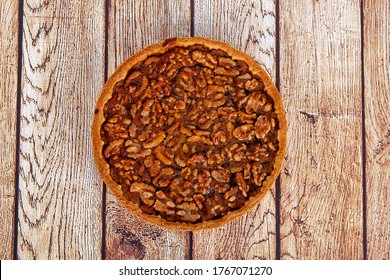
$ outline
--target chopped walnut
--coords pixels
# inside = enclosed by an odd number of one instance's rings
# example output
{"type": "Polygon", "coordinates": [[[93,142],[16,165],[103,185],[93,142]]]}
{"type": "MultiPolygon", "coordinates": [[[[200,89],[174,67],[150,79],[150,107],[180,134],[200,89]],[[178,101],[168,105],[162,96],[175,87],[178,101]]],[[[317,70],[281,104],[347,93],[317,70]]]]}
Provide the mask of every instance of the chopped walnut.
{"type": "Polygon", "coordinates": [[[104,157],[107,158],[111,157],[111,156],[116,154],[119,153],[120,150],[124,142],[124,139],[116,139],[118,140],[113,140],[113,141],[109,143],[109,145],[105,148],[104,153],[104,157]]]}
{"type": "Polygon", "coordinates": [[[230,181],[230,171],[228,170],[214,170],[211,172],[211,176],[217,181],[222,183],[226,183],[230,181]]]}
{"type": "Polygon", "coordinates": [[[249,190],[249,186],[244,179],[243,174],[241,173],[237,173],[236,176],[236,180],[240,190],[241,190],[243,195],[246,197],[247,197],[247,193],[249,190]]]}
{"type": "Polygon", "coordinates": [[[196,204],[192,202],[184,202],[178,205],[177,204],[177,209],[180,209],[175,213],[177,213],[182,221],[190,222],[194,222],[200,218],[201,216],[197,213],[198,208],[196,204]]]}
{"type": "Polygon", "coordinates": [[[233,134],[234,137],[241,141],[250,141],[254,135],[255,133],[254,128],[253,130],[253,125],[243,125],[234,129],[233,134]]]}
{"type": "Polygon", "coordinates": [[[145,149],[153,148],[157,146],[164,140],[166,136],[165,132],[161,131],[157,133],[152,135],[149,139],[142,144],[145,149]]]}
{"type": "Polygon", "coordinates": [[[160,187],[167,187],[170,183],[172,179],[172,175],[175,173],[173,169],[171,168],[163,168],[153,180],[153,184],[160,187]]]}
{"type": "Polygon", "coordinates": [[[255,125],[255,133],[257,138],[261,139],[265,137],[271,129],[271,124],[269,120],[266,116],[261,115],[261,116],[258,117],[256,122],[255,125]]]}

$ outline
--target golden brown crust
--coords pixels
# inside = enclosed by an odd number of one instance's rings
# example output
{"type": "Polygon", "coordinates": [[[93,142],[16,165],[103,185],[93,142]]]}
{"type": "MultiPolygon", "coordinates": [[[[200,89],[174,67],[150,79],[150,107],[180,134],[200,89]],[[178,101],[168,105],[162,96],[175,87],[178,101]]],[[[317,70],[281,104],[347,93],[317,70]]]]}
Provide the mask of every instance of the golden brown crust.
{"type": "Polygon", "coordinates": [[[103,88],[97,103],[92,125],[92,140],[94,157],[100,174],[106,185],[116,198],[131,212],[141,219],[152,224],[172,230],[183,230],[194,231],[215,228],[223,225],[243,215],[249,211],[262,199],[272,186],[280,172],[286,150],[286,145],[287,123],[284,109],[281,97],[279,93],[268,75],[254,59],[242,52],[237,50],[226,44],[215,40],[198,37],[188,37],[186,38],[171,38],[152,45],[138,52],[131,56],[119,66],[106,83],[103,88]],[[144,60],[150,55],[163,53],[172,48],[177,47],[186,47],[195,44],[201,44],[211,49],[220,49],[226,52],[234,59],[244,60],[248,64],[250,72],[257,75],[263,80],[266,92],[274,101],[274,107],[279,123],[278,139],[279,143],[279,148],[275,160],[274,169],[264,182],[258,193],[248,199],[244,206],[237,210],[228,213],[224,216],[216,220],[209,220],[196,224],[180,222],[170,222],[161,218],[162,217],[147,214],[142,211],[139,206],[128,200],[122,194],[121,186],[114,182],[110,175],[109,165],[104,158],[102,153],[104,144],[100,135],[100,129],[105,120],[103,109],[105,104],[111,97],[113,93],[113,89],[116,82],[125,78],[129,69],[138,63],[144,60]]]}

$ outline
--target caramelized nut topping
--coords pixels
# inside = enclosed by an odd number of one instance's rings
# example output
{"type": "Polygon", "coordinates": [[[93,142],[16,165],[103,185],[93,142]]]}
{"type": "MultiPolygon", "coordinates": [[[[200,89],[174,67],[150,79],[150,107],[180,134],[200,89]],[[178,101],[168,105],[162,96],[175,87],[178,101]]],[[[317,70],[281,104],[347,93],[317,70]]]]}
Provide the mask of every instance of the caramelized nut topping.
{"type": "Polygon", "coordinates": [[[151,56],[129,69],[126,77],[115,85],[111,98],[104,106],[105,121],[101,128],[100,135],[104,142],[103,155],[110,167],[110,176],[121,187],[125,197],[139,206],[147,214],[160,216],[168,221],[194,223],[219,218],[236,209],[243,207],[248,198],[258,193],[264,181],[272,171],[279,145],[277,136],[279,125],[274,108],[274,101],[266,92],[263,81],[256,75],[250,72],[245,61],[232,58],[222,50],[212,50],[202,45],[194,45],[187,47],[170,47],[163,53],[151,56]]]}

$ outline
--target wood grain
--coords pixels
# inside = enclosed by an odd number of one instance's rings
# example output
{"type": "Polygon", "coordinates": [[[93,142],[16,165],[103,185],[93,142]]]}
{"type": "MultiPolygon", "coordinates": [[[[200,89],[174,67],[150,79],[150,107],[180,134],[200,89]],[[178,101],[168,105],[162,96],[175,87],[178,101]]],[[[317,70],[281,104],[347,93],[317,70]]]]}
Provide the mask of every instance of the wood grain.
{"type": "Polygon", "coordinates": [[[364,63],[365,107],[366,171],[367,185],[366,189],[367,205],[367,259],[390,259],[390,183],[390,72],[390,1],[377,1],[364,1],[364,63]]]}
{"type": "Polygon", "coordinates": [[[0,79],[0,152],[2,156],[0,163],[0,228],[0,260],[13,259],[14,225],[15,193],[16,139],[17,104],[18,62],[18,38],[16,34],[18,34],[18,2],[9,0],[0,2],[0,72],[2,79],[0,79]]]}
{"type": "MultiPolygon", "coordinates": [[[[190,1],[181,0],[169,1],[144,1],[139,0],[130,2],[110,1],[109,13],[108,46],[108,73],[111,74],[120,63],[133,53],[151,44],[171,37],[190,36],[191,19],[190,14],[190,1]]],[[[122,207],[107,189],[106,226],[106,259],[187,259],[189,254],[189,234],[185,232],[168,231],[145,223],[136,218],[122,207]]]]}
{"type": "Polygon", "coordinates": [[[363,259],[362,172],[362,143],[361,64],[360,1],[322,1],[280,0],[280,43],[281,91],[287,110],[287,118],[289,122],[288,147],[284,171],[281,177],[281,259],[363,259]]]}
{"type": "Polygon", "coordinates": [[[90,137],[90,123],[96,100],[104,79],[104,1],[39,1],[25,0],[24,4],[23,27],[23,56],[20,147],[20,178],[18,240],[18,258],[25,259],[101,259],[102,213],[102,185],[94,165],[90,137]]]}
{"type": "MultiPolygon", "coordinates": [[[[254,57],[267,70],[271,77],[275,78],[275,1],[223,1],[195,0],[194,23],[195,36],[208,37],[226,42],[254,57]]],[[[245,216],[217,229],[201,232],[193,233],[193,259],[274,259],[276,255],[276,247],[275,194],[274,187],[255,209],[245,216]]]]}

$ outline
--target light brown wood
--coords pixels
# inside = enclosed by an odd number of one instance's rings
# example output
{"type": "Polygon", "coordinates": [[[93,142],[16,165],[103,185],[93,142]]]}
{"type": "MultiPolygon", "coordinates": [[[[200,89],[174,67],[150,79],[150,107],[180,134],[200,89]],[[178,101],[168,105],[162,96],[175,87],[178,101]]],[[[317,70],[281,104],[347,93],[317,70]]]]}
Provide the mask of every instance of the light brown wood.
{"type": "Polygon", "coordinates": [[[281,177],[281,259],[363,259],[362,170],[362,119],[361,64],[360,1],[322,1],[280,0],[280,41],[281,93],[285,103],[289,123],[288,148],[284,171],[281,177]]]}
{"type": "MultiPolygon", "coordinates": [[[[175,1],[110,1],[109,14],[108,45],[108,73],[111,74],[119,64],[132,54],[146,46],[171,37],[182,37],[190,35],[190,1],[177,0],[175,1]]],[[[187,259],[189,254],[189,234],[185,232],[180,232],[165,230],[145,223],[136,218],[122,207],[107,189],[106,228],[106,259],[187,259]]]]}
{"type": "Polygon", "coordinates": [[[365,115],[366,149],[367,207],[367,259],[390,259],[390,184],[390,83],[390,29],[389,25],[390,19],[390,1],[364,1],[364,72],[365,115]]]}
{"type": "Polygon", "coordinates": [[[9,0],[0,2],[0,71],[1,77],[6,77],[0,80],[0,153],[2,156],[0,163],[0,210],[0,260],[13,259],[14,226],[15,192],[15,168],[16,138],[17,108],[17,78],[18,74],[17,70],[18,60],[18,2],[9,0]]]}
{"type": "MultiPolygon", "coordinates": [[[[106,209],[102,209],[103,184],[98,175],[92,156],[90,136],[90,125],[96,100],[104,82],[105,60],[105,43],[108,43],[108,75],[128,56],[143,47],[169,37],[190,35],[191,23],[190,0],[148,1],[88,0],[84,1],[2,0],[0,4],[0,93],[0,184],[0,259],[12,259],[15,239],[18,259],[98,259],[102,257],[102,243],[106,242],[106,259],[270,259],[276,258],[275,188],[250,214],[219,229],[195,233],[191,241],[189,233],[168,231],[144,223],[130,214],[107,192],[106,209]],[[18,3],[23,3],[22,58],[18,58],[18,3]],[[18,59],[22,59],[21,80],[21,115],[17,116],[18,59]],[[105,3],[109,3],[108,19],[109,25],[107,41],[105,37],[105,3]],[[17,238],[14,238],[15,202],[18,209],[17,238]],[[20,151],[16,151],[18,117],[20,120],[20,151]],[[15,174],[17,170],[20,190],[15,201],[15,174]],[[103,233],[102,214],[106,215],[106,232],[103,233]]],[[[261,63],[275,81],[276,65],[280,63],[280,87],[289,122],[288,151],[281,179],[281,203],[280,246],[282,259],[363,259],[365,245],[368,259],[390,259],[390,187],[390,122],[389,97],[390,59],[389,28],[390,2],[378,0],[325,1],[279,0],[280,26],[280,62],[275,60],[275,6],[276,0],[213,1],[209,0],[194,0],[194,34],[224,41],[251,55],[261,63]],[[363,244],[363,161],[364,156],[366,176],[366,222],[367,244],[363,244]],[[363,156],[363,136],[367,145],[363,156]],[[361,50],[361,35],[365,40],[361,50]],[[362,115],[362,96],[365,107],[362,115]],[[363,23],[360,18],[361,10],[364,16],[363,23]],[[366,135],[362,135],[364,122],[366,135]]]]}
{"type": "Polygon", "coordinates": [[[90,135],[90,125],[96,100],[104,79],[104,1],[24,1],[22,90],[20,148],[20,179],[18,241],[18,257],[22,259],[100,259],[102,239],[102,185],[93,162],[90,135]]]}
{"type": "MultiPolygon", "coordinates": [[[[221,1],[195,0],[194,21],[194,32],[196,36],[208,37],[226,42],[236,48],[245,52],[255,58],[271,76],[275,78],[275,1],[221,1]]],[[[256,208],[243,217],[238,219],[223,227],[209,231],[197,232],[193,234],[193,259],[274,259],[276,255],[276,245],[275,200],[273,187],[256,208]]]]}

